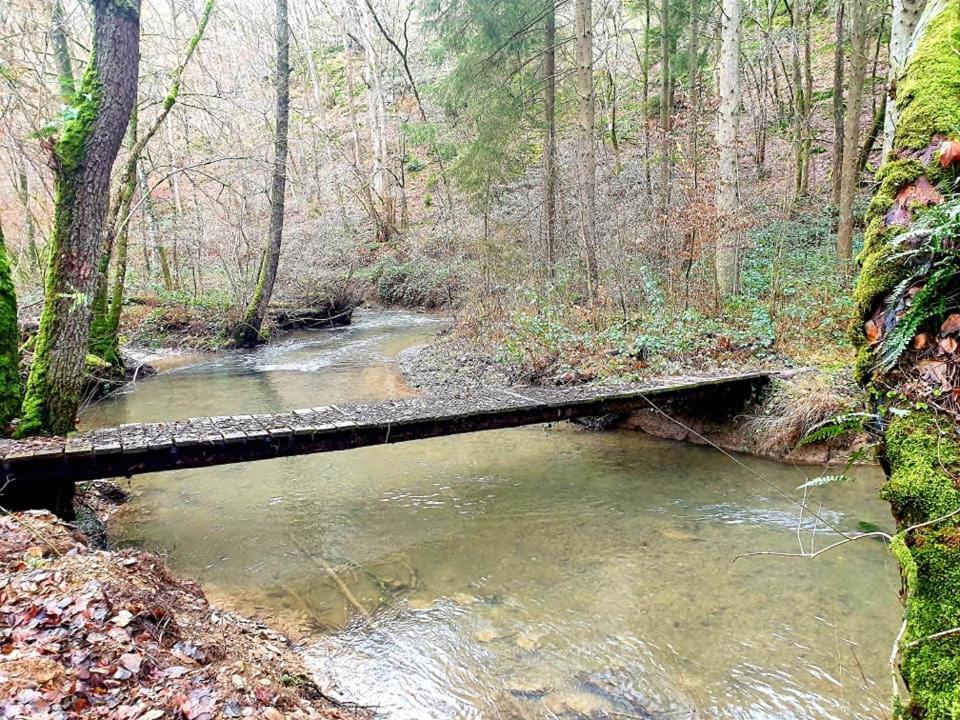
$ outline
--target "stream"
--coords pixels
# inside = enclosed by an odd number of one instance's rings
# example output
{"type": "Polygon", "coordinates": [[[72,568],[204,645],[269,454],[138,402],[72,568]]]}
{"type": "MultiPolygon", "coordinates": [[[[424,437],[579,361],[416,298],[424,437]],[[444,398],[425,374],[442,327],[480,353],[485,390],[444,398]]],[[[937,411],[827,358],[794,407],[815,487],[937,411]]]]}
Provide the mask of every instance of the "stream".
{"type": "MultiPolygon", "coordinates": [[[[761,556],[732,560],[739,554],[764,550],[797,552],[799,509],[786,495],[823,470],[739,457],[763,479],[749,473],[716,450],[660,440],[632,432],[592,433],[564,423],[237,465],[145,475],[132,480],[133,501],[117,518],[118,542],[162,553],[176,572],[197,578],[213,596],[249,613],[309,628],[301,643],[325,693],[376,708],[389,720],[465,718],[888,718],[890,676],[886,664],[900,618],[898,569],[883,544],[870,540],[847,544],[815,560],[761,556]],[[372,617],[354,611],[329,571],[340,580],[372,617]]],[[[442,325],[430,316],[398,311],[360,311],[350,327],[290,334],[254,351],[182,358],[176,365],[88,409],[82,420],[88,426],[265,412],[411,394],[396,368],[397,352],[430,339],[442,325]]],[[[862,521],[890,529],[889,506],[877,498],[879,469],[854,470],[855,481],[817,489],[810,502],[822,519],[804,516],[800,535],[806,548],[826,546],[838,537],[823,524],[854,532],[862,521]]]]}

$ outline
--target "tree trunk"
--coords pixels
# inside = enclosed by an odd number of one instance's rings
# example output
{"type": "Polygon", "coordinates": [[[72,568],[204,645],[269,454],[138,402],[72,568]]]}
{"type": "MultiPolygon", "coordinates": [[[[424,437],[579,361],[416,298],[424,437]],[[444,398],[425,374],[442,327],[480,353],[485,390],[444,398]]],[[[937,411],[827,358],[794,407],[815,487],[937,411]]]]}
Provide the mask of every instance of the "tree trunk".
{"type": "Polygon", "coordinates": [[[960,1],[931,0],[919,23],[898,82],[898,122],[888,161],[877,173],[878,187],[868,212],[861,274],[855,293],[858,326],[863,328],[857,363],[857,379],[871,387],[881,431],[880,458],[888,478],[880,493],[890,504],[898,527],[890,545],[903,577],[904,622],[891,659],[910,693],[909,699],[901,699],[894,680],[895,717],[955,720],[960,702],[960,543],[960,493],[957,483],[960,443],[957,438],[956,399],[923,369],[931,363],[945,379],[957,378],[957,359],[952,353],[939,353],[935,362],[896,339],[903,335],[906,343],[924,332],[935,349],[945,334],[942,322],[960,310],[953,236],[944,238],[945,244],[917,239],[925,253],[919,261],[900,251],[913,246],[901,236],[910,231],[917,206],[950,202],[955,209],[958,199],[957,186],[936,182],[946,173],[956,173],[955,161],[942,168],[938,150],[944,136],[954,137],[960,122],[960,103],[956,102],[960,72],[960,1]]]}
{"type": "Polygon", "coordinates": [[[593,81],[592,6],[591,0],[576,0],[576,59],[577,63],[576,88],[578,103],[578,155],[579,173],[578,184],[581,239],[583,243],[587,269],[588,298],[591,304],[597,299],[599,276],[595,231],[595,216],[596,166],[594,133],[595,113],[595,101],[593,81]]]}
{"type": "Polygon", "coordinates": [[[928,0],[893,0],[889,47],[889,64],[888,69],[886,107],[884,119],[883,154],[884,160],[892,147],[897,117],[896,97],[898,81],[904,70],[907,58],[907,52],[916,27],[928,0]]]}
{"type": "Polygon", "coordinates": [[[66,31],[66,18],[61,0],[54,0],[52,14],[52,24],[51,37],[58,74],[58,79],[61,98],[65,104],[71,104],[75,91],[75,83],[72,60],[69,50],[66,31]]]}
{"type": "Polygon", "coordinates": [[[738,160],[737,156],[738,108],[740,100],[739,67],[742,17],[740,0],[723,0],[721,20],[721,45],[719,63],[719,90],[720,100],[718,109],[717,142],[719,154],[717,192],[718,236],[715,258],[718,296],[722,301],[738,292],[739,276],[738,264],[740,232],[738,226],[738,160]]]}
{"type": "Polygon", "coordinates": [[[258,280],[253,296],[235,335],[237,344],[241,346],[251,346],[262,341],[262,327],[272,295],[280,259],[284,217],[289,113],[289,36],[287,0],[276,0],[276,125],[274,141],[275,153],[272,176],[270,225],[268,242],[263,253],[258,280]]]}
{"type": "Polygon", "coordinates": [[[836,15],[833,86],[832,103],[833,107],[834,137],[831,174],[833,205],[839,207],[844,141],[844,106],[843,101],[844,67],[844,0],[838,0],[836,15]]]}
{"type": "Polygon", "coordinates": [[[875,145],[880,132],[884,124],[886,104],[881,102],[878,106],[874,115],[871,127],[858,153],[857,168],[858,176],[864,172],[868,163],[870,155],[875,145]]]}
{"type": "Polygon", "coordinates": [[[388,128],[386,102],[383,85],[384,66],[378,47],[379,35],[375,27],[370,9],[363,2],[357,2],[357,12],[366,62],[367,106],[368,124],[370,135],[373,165],[371,182],[372,194],[376,209],[375,220],[375,234],[378,242],[388,242],[397,231],[397,185],[390,169],[390,156],[388,142],[388,128]]]}
{"type": "Polygon", "coordinates": [[[690,17],[687,66],[688,82],[687,92],[689,96],[690,112],[688,142],[688,154],[691,166],[692,180],[692,186],[694,190],[698,189],[699,180],[698,149],[698,121],[700,112],[699,91],[699,15],[700,11],[699,0],[690,0],[690,17]]]}
{"type": "Polygon", "coordinates": [[[131,116],[129,131],[131,148],[121,173],[117,195],[109,210],[104,235],[104,251],[99,267],[98,287],[94,305],[91,338],[91,353],[117,367],[123,367],[119,349],[119,328],[125,284],[128,232],[130,211],[137,185],[137,172],[141,157],[147,146],[163,124],[178,99],[183,74],[204,35],[215,0],[206,0],[196,31],[189,41],[185,55],[173,71],[169,88],[158,113],[142,135],[138,139],[138,121],[136,107],[131,116]],[[116,242],[117,248],[116,274],[112,292],[108,294],[108,270],[116,242]]]}
{"type": "Polygon", "coordinates": [[[170,292],[174,291],[174,283],[166,248],[161,239],[155,208],[149,190],[146,173],[143,168],[143,163],[137,163],[137,173],[139,192],[143,202],[146,219],[147,243],[147,254],[152,249],[156,252],[160,267],[162,280],[165,291],[170,292]]]}
{"type": "Polygon", "coordinates": [[[87,353],[93,300],[97,283],[97,267],[102,251],[102,230],[107,206],[110,176],[136,97],[139,57],[139,0],[94,0],[94,36],[92,53],[74,105],[75,116],[65,124],[61,137],[54,143],[51,164],[55,166],[55,206],[43,311],[27,387],[19,433],[28,434],[47,432],[62,434],[73,430],[84,378],[84,361],[87,353]]]}
{"type": "Polygon", "coordinates": [[[544,28],[544,60],[543,64],[544,84],[544,139],[543,162],[543,220],[545,240],[545,256],[548,276],[552,282],[555,276],[556,264],[556,71],[555,54],[556,38],[555,11],[552,7],[547,10],[544,28]]]}
{"type": "Polygon", "coordinates": [[[42,260],[42,253],[37,242],[37,230],[32,207],[30,185],[25,156],[21,155],[19,159],[17,191],[24,210],[25,220],[25,227],[27,246],[31,261],[42,280],[44,273],[44,268],[42,260]]]}
{"type": "Polygon", "coordinates": [[[0,224],[0,425],[6,425],[20,414],[22,390],[19,361],[19,331],[17,313],[17,299],[3,232],[0,224]]]}
{"type": "Polygon", "coordinates": [[[650,53],[651,13],[650,6],[651,0],[644,0],[645,23],[644,28],[644,49],[642,67],[642,91],[644,131],[644,171],[647,196],[652,205],[653,193],[651,173],[650,111],[650,95],[649,91],[650,71],[650,53]]]}
{"type": "Polygon", "coordinates": [[[853,206],[859,184],[859,176],[857,169],[860,129],[860,115],[866,67],[867,24],[868,0],[851,0],[851,70],[847,96],[844,135],[844,146],[839,204],[839,223],[837,241],[837,255],[842,263],[848,263],[852,257],[853,215],[853,206]]]}
{"type": "Polygon", "coordinates": [[[671,171],[671,144],[670,139],[672,115],[672,95],[671,91],[672,77],[670,63],[670,13],[669,0],[661,0],[660,11],[660,41],[661,63],[660,112],[661,145],[660,150],[660,203],[661,239],[660,256],[668,273],[668,280],[672,281],[672,273],[669,267],[670,259],[669,218],[671,171]]]}

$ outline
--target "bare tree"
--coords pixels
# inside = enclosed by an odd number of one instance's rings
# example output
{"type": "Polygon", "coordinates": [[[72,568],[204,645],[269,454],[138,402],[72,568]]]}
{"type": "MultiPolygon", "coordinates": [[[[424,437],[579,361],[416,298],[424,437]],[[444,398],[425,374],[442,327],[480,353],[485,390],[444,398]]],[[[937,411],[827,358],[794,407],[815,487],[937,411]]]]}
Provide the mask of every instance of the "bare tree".
{"type": "Polygon", "coordinates": [[[851,0],[851,69],[847,96],[844,135],[844,145],[839,204],[839,223],[837,239],[837,256],[843,262],[848,262],[852,256],[853,216],[853,205],[859,181],[859,175],[857,166],[860,130],[860,113],[862,102],[862,95],[866,69],[867,24],[868,0],[851,0]]]}
{"type": "Polygon", "coordinates": [[[587,271],[588,296],[591,304],[596,300],[599,282],[599,273],[596,243],[595,215],[596,163],[594,130],[595,114],[595,97],[593,79],[592,0],[577,0],[575,11],[576,56],[577,66],[576,76],[578,143],[578,176],[580,231],[583,244],[587,271]]]}
{"type": "Polygon", "coordinates": [[[739,260],[738,173],[737,143],[738,129],[738,109],[740,101],[739,65],[742,21],[740,0],[723,0],[721,20],[721,44],[719,62],[719,91],[720,99],[717,122],[717,144],[719,152],[717,194],[716,201],[719,224],[719,232],[715,257],[718,294],[722,300],[738,293],[739,260]]]}
{"type": "Polygon", "coordinates": [[[544,138],[543,161],[543,218],[545,242],[545,256],[548,276],[552,279],[555,275],[556,255],[556,76],[556,28],[555,8],[549,7],[544,22],[544,48],[543,71],[544,95],[544,138]]]}
{"type": "Polygon", "coordinates": [[[272,176],[269,236],[262,255],[258,280],[251,300],[235,334],[236,343],[241,346],[249,346],[262,342],[262,328],[273,292],[279,264],[283,234],[287,164],[290,95],[289,86],[289,33],[287,0],[276,0],[276,124],[274,134],[274,158],[272,176]]]}

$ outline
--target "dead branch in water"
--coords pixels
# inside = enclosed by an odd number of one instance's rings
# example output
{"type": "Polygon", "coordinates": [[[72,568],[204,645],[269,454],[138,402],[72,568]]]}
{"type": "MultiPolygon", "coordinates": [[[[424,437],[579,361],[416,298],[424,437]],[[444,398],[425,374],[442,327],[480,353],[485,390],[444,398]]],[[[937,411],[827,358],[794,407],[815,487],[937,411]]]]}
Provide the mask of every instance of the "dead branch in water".
{"type": "Polygon", "coordinates": [[[314,554],[307,548],[291,533],[289,536],[291,541],[303,555],[309,559],[326,573],[332,580],[349,604],[359,613],[365,618],[369,618],[370,614],[362,604],[357,599],[335,571],[324,561],[322,557],[314,554]]]}

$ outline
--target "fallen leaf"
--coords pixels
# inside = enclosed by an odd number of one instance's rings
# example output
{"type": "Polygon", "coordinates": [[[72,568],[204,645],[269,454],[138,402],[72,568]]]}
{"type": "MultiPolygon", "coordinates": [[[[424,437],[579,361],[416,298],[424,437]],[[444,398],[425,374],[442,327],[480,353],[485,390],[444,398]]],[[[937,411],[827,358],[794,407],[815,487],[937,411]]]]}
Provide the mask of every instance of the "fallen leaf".
{"type": "Polygon", "coordinates": [[[120,656],[120,664],[131,673],[135,675],[139,673],[140,671],[142,660],[142,656],[136,653],[126,653],[120,656]]]}
{"type": "Polygon", "coordinates": [[[126,610],[121,610],[118,614],[111,618],[111,622],[119,627],[123,628],[128,626],[134,617],[133,614],[126,610]]]}
{"type": "Polygon", "coordinates": [[[206,720],[212,716],[216,701],[216,697],[211,693],[202,689],[198,689],[190,692],[188,697],[180,703],[179,709],[187,720],[206,720]]]}
{"type": "Polygon", "coordinates": [[[916,180],[903,186],[897,194],[893,206],[885,216],[884,221],[887,226],[897,225],[902,226],[910,225],[913,216],[912,209],[918,206],[925,207],[939,204],[943,201],[943,197],[937,189],[930,182],[926,177],[922,176],[916,180]]]}
{"type": "Polygon", "coordinates": [[[951,313],[946,319],[941,326],[941,334],[953,334],[960,331],[960,313],[951,313]]]}
{"type": "Polygon", "coordinates": [[[940,167],[945,168],[960,162],[960,142],[953,140],[944,140],[939,147],[939,163],[940,167]]]}
{"type": "Polygon", "coordinates": [[[139,717],[138,720],[158,720],[165,715],[165,711],[161,709],[151,709],[139,717]]]}
{"type": "Polygon", "coordinates": [[[917,367],[920,372],[922,377],[930,383],[939,385],[945,390],[949,391],[953,388],[946,379],[946,372],[947,366],[945,362],[927,359],[917,362],[917,367]]]}
{"type": "Polygon", "coordinates": [[[912,344],[913,350],[919,350],[924,348],[928,343],[929,338],[927,333],[918,333],[914,338],[912,344]]]}
{"type": "Polygon", "coordinates": [[[942,351],[949,354],[953,354],[957,349],[958,345],[957,340],[951,337],[943,337],[939,342],[939,346],[942,351]]]}
{"type": "Polygon", "coordinates": [[[871,319],[866,322],[864,326],[864,332],[868,343],[872,345],[878,343],[881,337],[881,331],[875,322],[871,319]]]}

